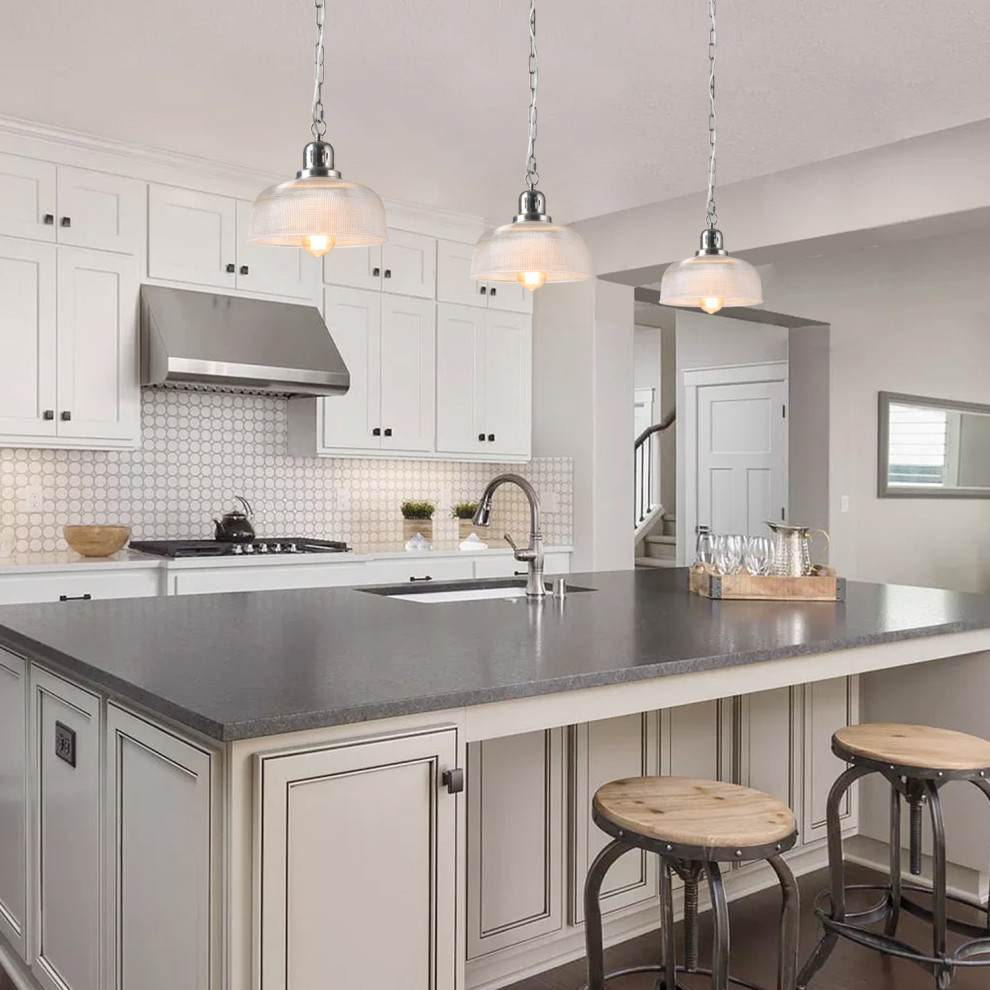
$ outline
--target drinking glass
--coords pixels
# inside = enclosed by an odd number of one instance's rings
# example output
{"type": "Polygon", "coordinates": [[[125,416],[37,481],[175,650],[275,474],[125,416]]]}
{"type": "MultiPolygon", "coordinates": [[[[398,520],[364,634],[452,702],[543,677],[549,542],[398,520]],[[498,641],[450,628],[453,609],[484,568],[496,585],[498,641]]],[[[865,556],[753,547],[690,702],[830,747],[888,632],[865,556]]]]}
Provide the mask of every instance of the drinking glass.
{"type": "Polygon", "coordinates": [[[752,575],[769,575],[772,569],[773,561],[773,544],[770,538],[762,536],[754,536],[749,539],[747,545],[744,557],[744,565],[747,572],[752,575]]]}
{"type": "Polygon", "coordinates": [[[714,562],[714,555],[715,537],[707,527],[699,527],[697,537],[695,563],[710,567],[714,562]]]}
{"type": "Polygon", "coordinates": [[[740,535],[724,535],[716,538],[715,545],[715,556],[714,560],[716,569],[721,575],[729,575],[738,574],[741,569],[745,545],[745,538],[740,535]]]}

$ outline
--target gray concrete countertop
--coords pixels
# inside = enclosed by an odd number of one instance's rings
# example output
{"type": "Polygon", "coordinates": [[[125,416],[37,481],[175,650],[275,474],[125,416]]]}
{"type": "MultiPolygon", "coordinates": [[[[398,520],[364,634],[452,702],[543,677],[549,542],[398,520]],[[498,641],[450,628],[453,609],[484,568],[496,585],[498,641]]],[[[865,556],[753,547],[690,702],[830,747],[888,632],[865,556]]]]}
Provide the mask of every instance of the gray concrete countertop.
{"type": "Polygon", "coordinates": [[[687,594],[684,569],[573,574],[568,581],[595,591],[571,594],[563,603],[498,600],[426,605],[391,599],[357,588],[343,588],[0,607],[0,644],[76,676],[218,740],[230,740],[458,707],[934,635],[990,628],[990,597],[942,590],[849,582],[845,603],[713,602],[687,594]]]}

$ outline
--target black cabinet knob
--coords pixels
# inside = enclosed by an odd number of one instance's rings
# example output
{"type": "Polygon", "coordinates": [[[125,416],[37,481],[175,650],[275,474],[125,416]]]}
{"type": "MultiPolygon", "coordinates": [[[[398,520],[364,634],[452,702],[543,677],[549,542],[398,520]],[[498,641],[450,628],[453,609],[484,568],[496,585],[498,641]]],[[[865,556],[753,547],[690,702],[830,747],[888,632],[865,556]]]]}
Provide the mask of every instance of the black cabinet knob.
{"type": "Polygon", "coordinates": [[[50,213],[46,213],[43,217],[43,223],[46,225],[54,225],[54,215],[50,213]]]}
{"type": "Polygon", "coordinates": [[[485,434],[483,433],[479,433],[478,435],[478,439],[481,443],[485,441],[485,434]]]}
{"type": "Polygon", "coordinates": [[[391,269],[385,269],[384,274],[384,278],[389,279],[393,276],[392,275],[391,269]]]}
{"type": "Polygon", "coordinates": [[[479,287],[479,291],[481,295],[486,295],[487,293],[487,288],[484,284],[479,287]]]}
{"type": "Polygon", "coordinates": [[[386,428],[384,431],[384,436],[386,437],[390,437],[394,434],[391,428],[386,428]]]}
{"type": "Polygon", "coordinates": [[[249,266],[245,265],[242,265],[239,270],[239,274],[244,275],[249,275],[249,266]]]}
{"type": "Polygon", "coordinates": [[[461,793],[464,789],[464,770],[459,768],[443,771],[441,779],[443,784],[447,789],[449,794],[454,794],[461,793]]]}
{"type": "Polygon", "coordinates": [[[381,275],[381,271],[380,267],[374,267],[372,270],[372,277],[378,277],[381,275]]]}
{"type": "Polygon", "coordinates": [[[372,431],[373,436],[377,437],[382,435],[381,434],[381,429],[379,428],[374,428],[372,431]]]}
{"type": "Polygon", "coordinates": [[[490,288],[489,294],[492,298],[496,295],[497,291],[497,287],[494,286],[490,288]]]}
{"type": "Polygon", "coordinates": [[[497,439],[496,438],[495,434],[491,433],[492,434],[488,434],[488,438],[487,438],[489,442],[493,442],[497,439]]]}
{"type": "Polygon", "coordinates": [[[43,411],[43,419],[46,421],[53,421],[55,417],[55,413],[53,409],[48,409],[43,411]]]}
{"type": "Polygon", "coordinates": [[[72,420],[72,412],[68,410],[63,410],[60,415],[60,419],[67,422],[72,420]]]}
{"type": "Polygon", "coordinates": [[[60,221],[60,223],[63,228],[67,228],[71,227],[71,217],[67,216],[63,216],[60,221]]]}
{"type": "Polygon", "coordinates": [[[226,273],[235,273],[236,267],[234,263],[230,263],[226,265],[226,273]]]}

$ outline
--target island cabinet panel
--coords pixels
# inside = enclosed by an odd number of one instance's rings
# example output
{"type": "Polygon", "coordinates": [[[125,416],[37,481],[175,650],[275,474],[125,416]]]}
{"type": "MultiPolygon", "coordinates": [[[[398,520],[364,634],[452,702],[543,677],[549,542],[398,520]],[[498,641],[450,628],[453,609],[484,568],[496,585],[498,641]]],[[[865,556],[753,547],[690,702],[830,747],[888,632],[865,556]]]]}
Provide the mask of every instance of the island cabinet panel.
{"type": "Polygon", "coordinates": [[[718,780],[732,779],[733,707],[731,700],[726,699],[680,706],[663,712],[662,726],[664,759],[661,772],[667,775],[695,777],[718,780]]]}
{"type": "Polygon", "coordinates": [[[781,688],[738,698],[737,756],[738,782],[770,794],[796,810],[800,805],[802,740],[800,736],[801,694],[798,688],[781,688]]]}
{"type": "Polygon", "coordinates": [[[107,707],[107,731],[108,931],[107,990],[206,990],[220,984],[211,978],[220,958],[213,945],[211,814],[211,754],[111,704],[107,707]]]}
{"type": "Polygon", "coordinates": [[[256,756],[256,788],[260,806],[257,858],[256,923],[260,990],[325,990],[329,987],[367,990],[401,986],[405,990],[454,990],[457,952],[456,919],[457,799],[443,782],[443,771],[457,768],[457,729],[445,727],[395,736],[349,741],[323,747],[256,756]]]}
{"type": "Polygon", "coordinates": [[[0,932],[23,958],[27,959],[27,935],[28,913],[27,890],[27,811],[26,744],[27,674],[25,660],[0,649],[0,837],[0,932]]]}
{"type": "MultiPolygon", "coordinates": [[[[588,869],[596,856],[611,840],[591,819],[591,804],[596,790],[610,780],[659,774],[660,756],[659,713],[652,712],[608,719],[574,726],[571,730],[570,776],[570,819],[573,824],[571,851],[570,904],[572,924],[584,924],[583,890],[588,869]]],[[[658,893],[658,868],[656,856],[636,850],[620,858],[610,870],[600,891],[603,915],[656,899],[658,893]]]]}
{"type": "Polygon", "coordinates": [[[469,960],[561,930],[563,923],[562,867],[564,834],[563,795],[563,729],[551,729],[481,742],[468,747],[468,769],[467,954],[469,960]]]}
{"type": "Polygon", "coordinates": [[[30,727],[34,814],[32,818],[32,866],[33,888],[32,972],[46,990],[101,990],[102,918],[101,906],[102,872],[100,785],[101,709],[99,697],[32,665],[30,727]]]}

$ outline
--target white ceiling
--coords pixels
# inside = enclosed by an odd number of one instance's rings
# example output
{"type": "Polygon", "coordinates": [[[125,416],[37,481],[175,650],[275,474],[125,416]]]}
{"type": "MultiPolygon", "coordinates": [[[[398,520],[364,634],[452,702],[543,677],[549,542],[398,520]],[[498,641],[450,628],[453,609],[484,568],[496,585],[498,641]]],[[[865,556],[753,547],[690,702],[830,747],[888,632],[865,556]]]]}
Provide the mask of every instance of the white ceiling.
{"type": "MultiPolygon", "coordinates": [[[[0,113],[218,160],[226,158],[289,177],[308,137],[315,17],[310,0],[21,0],[7,0],[0,37],[0,113]]],[[[980,0],[721,0],[719,11],[720,180],[737,181],[990,116],[990,3],[980,0]]],[[[525,154],[528,44],[526,0],[328,0],[328,45],[325,96],[330,133],[341,172],[387,196],[508,220],[521,187],[525,154]]],[[[560,220],[588,217],[703,189],[707,176],[707,3],[703,0],[540,0],[539,26],[541,76],[538,160],[551,211],[560,220]]]]}

